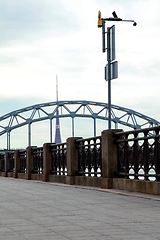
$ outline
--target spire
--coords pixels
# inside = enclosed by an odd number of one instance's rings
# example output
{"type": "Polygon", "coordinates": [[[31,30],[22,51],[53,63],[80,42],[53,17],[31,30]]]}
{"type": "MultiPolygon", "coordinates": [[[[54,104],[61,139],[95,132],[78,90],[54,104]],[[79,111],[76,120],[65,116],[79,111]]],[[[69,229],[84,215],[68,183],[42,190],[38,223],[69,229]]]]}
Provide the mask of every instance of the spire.
{"type": "MultiPolygon", "coordinates": [[[[55,138],[55,142],[56,144],[61,143],[61,137],[60,130],[59,117],[56,117],[56,123],[55,138]]],[[[58,77],[56,74],[56,100],[58,104],[58,77]]],[[[56,115],[57,116],[59,116],[59,111],[57,108],[56,115]]]]}
{"type": "Polygon", "coordinates": [[[58,76],[56,74],[56,100],[58,103],[58,76]]]}

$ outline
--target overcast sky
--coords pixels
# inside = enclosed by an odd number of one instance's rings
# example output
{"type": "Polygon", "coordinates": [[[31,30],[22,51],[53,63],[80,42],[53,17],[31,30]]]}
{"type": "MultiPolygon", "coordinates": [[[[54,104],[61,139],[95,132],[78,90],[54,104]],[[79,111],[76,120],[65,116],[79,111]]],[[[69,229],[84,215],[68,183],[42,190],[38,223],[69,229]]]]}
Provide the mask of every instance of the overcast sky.
{"type": "MultiPolygon", "coordinates": [[[[120,22],[116,22],[116,59],[119,65],[119,78],[112,81],[112,104],[118,105],[135,110],[156,119],[160,121],[159,81],[160,69],[160,18],[159,16],[160,4],[159,0],[68,0],[0,0],[0,78],[1,82],[0,93],[0,115],[24,107],[38,103],[56,101],[56,74],[58,75],[59,89],[59,100],[89,100],[103,102],[108,102],[107,89],[107,83],[104,79],[104,68],[107,62],[106,53],[102,53],[102,30],[97,27],[98,11],[101,10],[103,18],[112,17],[112,12],[115,10],[119,18],[135,20],[138,24],[135,28],[132,23],[120,22]]],[[[107,22],[106,25],[111,26],[112,22],[107,22]]]]}

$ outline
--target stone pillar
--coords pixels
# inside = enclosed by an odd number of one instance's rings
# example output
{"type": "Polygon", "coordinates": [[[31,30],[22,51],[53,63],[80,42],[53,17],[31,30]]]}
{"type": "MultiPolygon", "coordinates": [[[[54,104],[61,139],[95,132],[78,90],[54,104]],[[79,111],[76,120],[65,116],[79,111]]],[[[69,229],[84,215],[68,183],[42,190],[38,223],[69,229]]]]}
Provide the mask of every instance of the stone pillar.
{"type": "Polygon", "coordinates": [[[9,162],[8,157],[8,152],[5,152],[5,177],[8,177],[8,160],[9,162]]]}
{"type": "Polygon", "coordinates": [[[15,169],[14,176],[16,179],[18,177],[18,173],[20,169],[20,161],[19,150],[15,150],[14,153],[14,165],[15,169]]]}
{"type": "Polygon", "coordinates": [[[29,180],[31,179],[31,174],[33,170],[33,157],[32,150],[33,146],[28,146],[26,149],[26,171],[27,175],[26,179],[29,180]]]}
{"type": "Polygon", "coordinates": [[[49,180],[49,176],[50,172],[52,169],[52,157],[50,149],[50,144],[52,143],[47,143],[43,144],[43,181],[48,182],[49,180]]]}
{"type": "Polygon", "coordinates": [[[76,148],[75,141],[76,140],[80,139],[80,137],[72,137],[67,139],[67,178],[68,176],[67,183],[70,184],[74,184],[74,175],[75,177],[78,170],[78,149],[76,148]]]}
{"type": "Polygon", "coordinates": [[[118,129],[112,129],[108,130],[104,130],[101,134],[102,158],[102,178],[107,178],[102,180],[102,187],[105,188],[112,188],[113,180],[114,176],[114,172],[117,171],[117,148],[116,144],[113,143],[114,139],[113,134],[115,132],[120,132],[124,130],[118,129]]]}

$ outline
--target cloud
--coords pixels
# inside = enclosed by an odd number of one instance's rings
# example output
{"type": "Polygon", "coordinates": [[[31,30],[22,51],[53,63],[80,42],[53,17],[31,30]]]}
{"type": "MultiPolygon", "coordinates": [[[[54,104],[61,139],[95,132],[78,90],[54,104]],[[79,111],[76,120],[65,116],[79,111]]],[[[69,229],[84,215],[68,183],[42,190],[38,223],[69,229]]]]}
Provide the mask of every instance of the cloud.
{"type": "Polygon", "coordinates": [[[18,0],[13,1],[9,0],[2,0],[0,3],[0,8],[1,12],[0,19],[0,29],[1,33],[0,40],[0,45],[7,45],[14,44],[18,42],[26,42],[45,37],[45,36],[58,35],[56,34],[62,35],[67,32],[74,29],[78,23],[75,18],[74,22],[70,21],[74,15],[71,16],[70,12],[65,10],[63,6],[60,1],[40,0],[33,0],[35,1],[27,0],[22,1],[18,0]],[[61,31],[63,27],[63,32],[61,31]]]}
{"type": "MultiPolygon", "coordinates": [[[[119,72],[119,78],[112,81],[112,104],[130,108],[160,120],[160,115],[159,111],[160,104],[158,99],[159,93],[159,78],[160,50],[159,46],[160,38],[159,0],[150,1],[148,0],[125,0],[106,1],[104,0],[63,0],[59,1],[45,0],[17,0],[13,1],[9,0],[1,0],[0,5],[1,14],[0,17],[0,77],[1,81],[0,96],[1,106],[0,111],[1,115],[9,111],[29,105],[42,102],[56,101],[56,74],[58,74],[59,90],[59,100],[90,100],[102,102],[108,102],[108,96],[107,83],[104,79],[104,68],[107,62],[106,53],[102,53],[102,30],[97,28],[97,20],[98,10],[102,10],[102,17],[111,17],[113,11],[116,11],[118,16],[124,19],[132,19],[137,22],[137,26],[133,28],[132,23],[119,22],[115,23],[116,29],[116,60],[118,60],[119,72]]],[[[107,22],[105,27],[113,25],[113,22],[107,22]]]]}

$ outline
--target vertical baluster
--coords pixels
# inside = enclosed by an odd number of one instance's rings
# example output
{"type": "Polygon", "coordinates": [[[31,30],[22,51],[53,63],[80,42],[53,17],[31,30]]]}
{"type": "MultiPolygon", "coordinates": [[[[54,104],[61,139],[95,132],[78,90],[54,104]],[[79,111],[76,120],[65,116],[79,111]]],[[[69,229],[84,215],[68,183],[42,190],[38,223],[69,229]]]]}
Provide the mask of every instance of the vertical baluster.
{"type": "MultiPolygon", "coordinates": [[[[122,148],[121,145],[121,143],[118,143],[116,144],[117,148],[117,169],[119,173],[121,166],[120,156],[122,155],[120,153],[122,148]]],[[[120,137],[118,137],[117,139],[118,141],[120,137]]]]}
{"type": "Polygon", "coordinates": [[[61,150],[59,145],[58,144],[57,149],[58,161],[59,175],[61,175],[60,171],[61,169],[61,158],[60,154],[61,150]]]}
{"type": "Polygon", "coordinates": [[[33,153],[33,167],[35,173],[36,171],[36,164],[37,166],[36,159],[36,150],[34,148],[33,153]]]}
{"type": "MultiPolygon", "coordinates": [[[[64,145],[63,155],[64,153],[64,171],[68,170],[67,169],[66,156],[66,142],[64,145]]],[[[66,172],[64,172],[64,175],[66,175],[66,172]]]]}
{"type": "Polygon", "coordinates": [[[38,169],[38,162],[37,149],[35,149],[34,157],[35,159],[35,173],[37,173],[38,169]]]}
{"type": "MultiPolygon", "coordinates": [[[[67,171],[67,147],[65,143],[65,167],[66,171],[67,171]]],[[[65,174],[66,176],[67,174],[67,172],[65,174]]]]}
{"type": "Polygon", "coordinates": [[[37,167],[36,171],[39,175],[40,171],[40,149],[38,148],[37,147],[36,152],[37,165],[36,169],[37,167]]]}
{"type": "Polygon", "coordinates": [[[82,156],[81,147],[81,142],[77,144],[79,145],[77,146],[78,148],[78,172],[81,172],[81,167],[82,163],[81,165],[82,160],[82,156]]]}
{"type": "Polygon", "coordinates": [[[57,154],[56,150],[57,152],[56,147],[54,144],[53,150],[54,162],[53,168],[54,170],[54,174],[57,175],[57,154]]]}
{"type": "Polygon", "coordinates": [[[100,144],[98,154],[99,152],[98,160],[99,158],[99,166],[101,173],[101,177],[102,175],[102,149],[101,144],[102,146],[101,141],[101,137],[100,140],[100,144]]]}
{"type": "Polygon", "coordinates": [[[62,173],[60,174],[64,175],[64,168],[65,170],[64,165],[64,144],[61,145],[62,149],[61,156],[61,161],[62,173]]]}
{"type": "Polygon", "coordinates": [[[62,160],[63,152],[63,146],[61,144],[60,149],[60,175],[64,175],[62,174],[63,168],[63,158],[62,160]]]}
{"type": "Polygon", "coordinates": [[[88,168],[89,176],[91,176],[91,149],[90,140],[88,140],[88,145],[87,156],[88,168]]]}
{"type": "Polygon", "coordinates": [[[78,171],[80,172],[84,172],[84,148],[83,141],[80,141],[78,147],[78,171]]]}
{"type": "Polygon", "coordinates": [[[86,159],[87,157],[85,145],[85,141],[83,141],[82,150],[82,166],[83,172],[83,176],[85,176],[86,164],[86,159]]]}
{"type": "Polygon", "coordinates": [[[26,171],[26,152],[24,153],[25,155],[22,155],[22,170],[24,174],[26,171]]]}
{"type": "Polygon", "coordinates": [[[65,144],[63,144],[63,175],[65,175],[65,166],[66,168],[65,163],[65,144]]]}
{"type": "Polygon", "coordinates": [[[57,170],[56,165],[56,152],[55,145],[53,145],[52,148],[52,168],[53,174],[56,174],[57,170]]]}
{"type": "MultiPolygon", "coordinates": [[[[126,176],[124,177],[129,178],[129,145],[127,140],[124,145],[124,164],[125,172],[126,176]]],[[[125,138],[128,139],[128,135],[126,133],[125,138]]]]}
{"type": "MultiPolygon", "coordinates": [[[[121,143],[117,143],[117,167],[118,173],[124,173],[125,171],[125,175],[127,173],[125,167],[125,142],[119,142],[121,143]]],[[[124,135],[120,135],[122,136],[119,136],[117,140],[122,140],[126,138],[128,138],[128,134],[127,137],[124,135]]]]}
{"type": "Polygon", "coordinates": [[[92,162],[93,165],[92,166],[94,169],[94,176],[97,177],[98,164],[97,159],[98,161],[97,154],[97,147],[96,143],[97,139],[94,139],[94,143],[93,154],[92,158],[93,164],[92,162]]]}
{"type": "Polygon", "coordinates": [[[63,149],[62,144],[60,147],[59,145],[60,151],[60,155],[59,153],[60,159],[60,175],[62,175],[63,164],[62,159],[63,150],[62,147],[63,149]]]}
{"type": "Polygon", "coordinates": [[[8,172],[10,172],[10,153],[8,153],[8,172]]]}
{"type": "Polygon", "coordinates": [[[35,152],[35,173],[38,173],[38,149],[36,147],[35,152]]]}
{"type": "MultiPolygon", "coordinates": [[[[139,150],[138,140],[134,140],[133,153],[133,159],[134,169],[135,179],[138,179],[138,175],[137,177],[139,167],[138,164],[138,148],[139,150]]],[[[138,133],[134,133],[134,138],[137,138],[138,137],[138,133]]]]}
{"type": "Polygon", "coordinates": [[[5,172],[5,154],[3,154],[2,163],[2,172],[5,172]]]}
{"type": "Polygon", "coordinates": [[[42,161],[43,160],[42,157],[43,151],[42,153],[42,149],[41,147],[39,152],[41,153],[39,153],[40,165],[39,166],[40,174],[42,174],[42,164],[43,166],[42,161]]]}
{"type": "Polygon", "coordinates": [[[53,168],[54,170],[54,174],[57,175],[57,149],[56,145],[54,145],[53,150],[54,160],[54,164],[53,168]]]}
{"type": "MultiPolygon", "coordinates": [[[[160,174],[160,143],[159,130],[156,130],[155,132],[158,137],[155,137],[155,141],[154,156],[154,161],[156,174],[160,174]]],[[[156,176],[156,181],[160,181],[160,177],[156,176]]]]}
{"type": "Polygon", "coordinates": [[[32,149],[33,159],[33,172],[37,171],[36,170],[36,164],[35,153],[35,149],[32,149]]]}
{"type": "Polygon", "coordinates": [[[84,147],[85,155],[84,168],[85,175],[83,176],[89,176],[87,175],[88,173],[88,142],[89,141],[84,141],[84,147]],[[85,143],[87,142],[87,144],[85,143]]]}
{"type": "Polygon", "coordinates": [[[41,160],[42,162],[41,154],[42,156],[42,152],[40,147],[39,150],[39,164],[38,169],[39,167],[38,171],[39,169],[39,174],[40,174],[42,170],[41,166],[42,168],[41,160]]]}
{"type": "MultiPolygon", "coordinates": [[[[148,139],[145,139],[143,145],[143,160],[144,170],[144,174],[145,180],[148,180],[148,176],[145,175],[148,174],[149,170],[149,148],[148,139]]],[[[145,131],[144,133],[144,137],[147,137],[148,133],[148,131],[145,131]]]]}
{"type": "Polygon", "coordinates": [[[64,150],[65,144],[63,144],[62,147],[62,167],[63,171],[62,175],[65,175],[65,171],[64,158],[64,150]]]}
{"type": "Polygon", "coordinates": [[[42,175],[43,171],[43,148],[40,148],[40,172],[42,175]]]}

